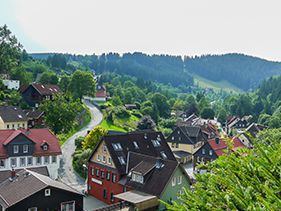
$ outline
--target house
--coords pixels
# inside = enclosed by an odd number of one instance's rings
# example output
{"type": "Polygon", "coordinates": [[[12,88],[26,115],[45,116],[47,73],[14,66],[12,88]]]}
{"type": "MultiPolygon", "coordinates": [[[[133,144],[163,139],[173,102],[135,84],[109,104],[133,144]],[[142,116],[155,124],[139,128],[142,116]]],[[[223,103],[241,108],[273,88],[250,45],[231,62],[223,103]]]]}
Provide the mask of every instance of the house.
{"type": "Polygon", "coordinates": [[[2,80],[2,82],[5,87],[10,90],[18,90],[20,87],[20,81],[18,80],[12,80],[4,79],[6,80],[2,80]]]}
{"type": "Polygon", "coordinates": [[[22,128],[26,129],[27,127],[27,120],[28,120],[26,115],[22,109],[18,107],[14,106],[0,106],[0,130],[5,129],[15,129],[22,128]]]}
{"type": "Polygon", "coordinates": [[[232,129],[244,129],[250,126],[252,118],[252,116],[250,115],[248,116],[239,117],[235,116],[229,117],[226,122],[226,132],[229,133],[230,133],[232,129]]]}
{"type": "Polygon", "coordinates": [[[126,104],[124,105],[127,110],[131,110],[138,109],[137,105],[135,104],[126,104]]]}
{"type": "Polygon", "coordinates": [[[56,94],[58,94],[60,91],[59,87],[56,85],[46,85],[37,83],[33,83],[29,85],[24,85],[20,87],[20,91],[24,100],[25,100],[27,104],[33,107],[38,107],[40,103],[44,100],[52,100],[56,94]]]}
{"type": "Polygon", "coordinates": [[[180,127],[176,127],[174,131],[168,136],[167,141],[170,147],[173,151],[179,150],[187,152],[192,154],[207,141],[207,136],[202,130],[199,126],[178,126],[180,127]]]}
{"type": "Polygon", "coordinates": [[[256,138],[258,133],[263,130],[267,128],[267,126],[255,123],[252,123],[246,130],[246,132],[250,133],[251,136],[255,138],[256,138]]]}
{"type": "Polygon", "coordinates": [[[0,171],[10,170],[12,168],[16,169],[23,168],[27,168],[47,166],[49,174],[52,179],[57,179],[58,176],[59,160],[61,153],[59,142],[56,136],[48,129],[44,128],[40,129],[30,129],[8,130],[0,130],[0,171]]]}
{"type": "Polygon", "coordinates": [[[165,138],[161,132],[149,131],[151,132],[137,132],[115,135],[107,135],[98,143],[88,161],[88,193],[100,200],[108,204],[113,204],[118,201],[113,196],[120,193],[126,192],[127,190],[124,182],[126,177],[127,163],[129,159],[129,152],[134,152],[154,157],[158,157],[167,160],[177,161],[165,140],[165,138]]]}
{"type": "MultiPolygon", "coordinates": [[[[224,154],[227,149],[227,145],[226,141],[217,137],[217,138],[209,140],[200,148],[193,154],[193,169],[195,169],[198,164],[204,163],[211,162],[216,159],[220,156],[224,154]]],[[[232,151],[236,151],[238,147],[239,148],[242,148],[246,146],[241,142],[239,138],[235,137],[233,139],[232,137],[233,147],[231,150],[232,151]]]]}
{"type": "Polygon", "coordinates": [[[47,176],[43,175],[27,169],[20,170],[16,173],[13,169],[11,172],[11,176],[7,179],[0,183],[0,210],[11,211],[26,210],[30,211],[45,210],[56,210],[79,211],[83,211],[83,195],[77,191],[66,185],[57,181],[53,180],[47,176]]]}
{"type": "Polygon", "coordinates": [[[96,93],[94,99],[93,97],[93,101],[102,102],[106,102],[107,98],[107,96],[106,87],[103,85],[97,84],[96,87],[96,93]]]}
{"type": "Polygon", "coordinates": [[[187,162],[192,161],[192,154],[185,151],[180,150],[176,150],[174,151],[173,152],[175,157],[179,163],[184,164],[189,163],[187,162]]]}
{"type": "Polygon", "coordinates": [[[31,110],[26,110],[24,111],[27,117],[28,121],[28,127],[31,128],[35,128],[33,127],[37,128],[44,127],[44,123],[43,120],[44,116],[44,112],[38,109],[34,109],[34,108],[31,110]]]}
{"type": "Polygon", "coordinates": [[[140,210],[148,210],[146,209],[155,210],[164,210],[165,208],[164,204],[159,204],[159,199],[168,203],[178,200],[179,194],[183,193],[183,187],[189,188],[191,183],[189,178],[182,167],[177,161],[154,157],[146,155],[133,152],[128,152],[128,161],[126,167],[126,175],[123,182],[125,186],[129,191],[115,195],[114,197],[125,201],[130,204],[134,208],[140,210]],[[136,200],[136,197],[141,197],[145,195],[145,198],[140,199],[136,200]]]}

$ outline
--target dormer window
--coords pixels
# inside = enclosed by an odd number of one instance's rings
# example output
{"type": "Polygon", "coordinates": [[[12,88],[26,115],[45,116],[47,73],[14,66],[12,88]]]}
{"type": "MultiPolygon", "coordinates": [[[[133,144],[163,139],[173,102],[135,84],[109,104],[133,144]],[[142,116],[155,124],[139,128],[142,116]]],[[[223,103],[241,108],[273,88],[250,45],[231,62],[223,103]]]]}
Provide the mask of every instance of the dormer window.
{"type": "Polygon", "coordinates": [[[161,151],[160,153],[162,158],[165,159],[167,159],[167,156],[164,151],[161,151]]]}
{"type": "Polygon", "coordinates": [[[133,142],[135,149],[139,149],[139,147],[136,141],[133,142]]]}
{"type": "Polygon", "coordinates": [[[161,145],[159,141],[157,140],[151,140],[153,144],[154,147],[157,147],[161,145]]]}
{"type": "Polygon", "coordinates": [[[121,151],[122,149],[122,147],[120,143],[113,143],[112,145],[115,151],[121,151]]]}
{"type": "Polygon", "coordinates": [[[143,184],[144,180],[142,175],[138,173],[134,172],[132,174],[132,181],[137,182],[143,184]]]}
{"type": "Polygon", "coordinates": [[[43,150],[46,151],[48,150],[48,145],[46,144],[44,145],[43,146],[43,150]]]}
{"type": "Polygon", "coordinates": [[[123,156],[119,156],[118,159],[121,165],[125,165],[126,164],[125,160],[123,156]]]}

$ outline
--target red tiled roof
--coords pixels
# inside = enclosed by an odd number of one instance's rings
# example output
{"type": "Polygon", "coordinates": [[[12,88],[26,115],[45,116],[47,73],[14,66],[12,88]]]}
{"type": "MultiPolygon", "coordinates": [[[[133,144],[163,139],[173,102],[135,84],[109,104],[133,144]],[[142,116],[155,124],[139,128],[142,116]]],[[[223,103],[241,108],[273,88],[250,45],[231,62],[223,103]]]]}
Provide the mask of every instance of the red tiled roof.
{"type": "Polygon", "coordinates": [[[4,145],[8,144],[9,143],[16,137],[21,134],[25,135],[28,138],[35,143],[34,153],[33,154],[34,156],[53,155],[61,154],[61,150],[59,144],[59,142],[57,138],[49,129],[45,128],[42,128],[38,129],[32,129],[26,130],[28,129],[12,130],[0,130],[0,158],[6,158],[7,156],[6,149],[5,151],[4,145]],[[49,146],[47,151],[45,151],[41,148],[41,144],[43,143],[46,142],[49,146]]]}
{"type": "MultiPolygon", "coordinates": [[[[215,152],[218,155],[216,156],[220,156],[224,154],[224,150],[228,147],[227,146],[224,140],[223,139],[219,139],[219,143],[217,144],[215,139],[212,139],[208,141],[208,142],[211,147],[215,152]]],[[[233,149],[231,149],[235,151],[238,150],[236,149],[240,147],[242,148],[246,146],[236,137],[234,137],[233,139],[232,137],[233,145],[233,149]]]]}
{"type": "Polygon", "coordinates": [[[99,91],[96,92],[96,97],[107,97],[106,91],[101,90],[99,91]]]}

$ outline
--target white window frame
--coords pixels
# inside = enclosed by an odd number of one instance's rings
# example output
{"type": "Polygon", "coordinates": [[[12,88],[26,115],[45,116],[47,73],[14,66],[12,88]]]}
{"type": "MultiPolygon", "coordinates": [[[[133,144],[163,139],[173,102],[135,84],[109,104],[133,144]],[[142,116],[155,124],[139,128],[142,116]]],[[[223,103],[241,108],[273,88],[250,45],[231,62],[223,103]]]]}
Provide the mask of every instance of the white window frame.
{"type": "Polygon", "coordinates": [[[45,189],[44,193],[45,191],[45,197],[51,196],[51,189],[49,188],[47,189],[45,189]]]}
{"type": "Polygon", "coordinates": [[[205,156],[206,152],[206,151],[203,147],[202,151],[202,155],[203,153],[205,156]]]}
{"type": "Polygon", "coordinates": [[[106,156],[104,154],[102,157],[102,162],[105,163],[106,163],[106,156]]]}
{"type": "Polygon", "coordinates": [[[177,183],[178,185],[182,184],[182,176],[181,175],[179,176],[178,177],[177,183]]]}
{"type": "Polygon", "coordinates": [[[67,202],[62,202],[61,205],[61,210],[63,210],[63,206],[66,205],[70,204],[71,202],[73,206],[73,209],[71,210],[70,209],[66,207],[65,211],[71,211],[75,211],[75,201],[69,201],[67,202]]]}
{"type": "Polygon", "coordinates": [[[46,151],[48,150],[48,145],[46,144],[43,145],[43,150],[46,151]]]}
{"type": "Polygon", "coordinates": [[[211,150],[209,150],[209,155],[212,156],[213,155],[213,151],[211,150]]]}
{"type": "Polygon", "coordinates": [[[3,165],[0,165],[0,169],[1,168],[5,168],[5,159],[0,159],[0,164],[3,162],[3,165]]]}
{"type": "Polygon", "coordinates": [[[36,157],[36,165],[41,165],[42,163],[42,157],[38,156],[40,157],[36,157]],[[39,161],[41,162],[38,162],[39,161]]]}
{"type": "Polygon", "coordinates": [[[33,164],[33,157],[27,157],[27,164],[28,166],[32,166],[33,164]],[[29,164],[29,159],[31,159],[31,164],[29,164]]]}
{"type": "Polygon", "coordinates": [[[29,146],[25,144],[24,146],[23,144],[23,153],[28,153],[29,149],[29,146]]]}
{"type": "Polygon", "coordinates": [[[111,157],[108,157],[108,164],[110,164],[111,166],[112,162],[111,157]]]}
{"type": "Polygon", "coordinates": [[[13,152],[14,154],[18,154],[19,152],[19,145],[14,145],[13,148],[13,152]]]}
{"type": "Polygon", "coordinates": [[[101,157],[98,153],[97,157],[97,161],[101,161],[101,157]]]}
{"type": "Polygon", "coordinates": [[[172,186],[173,188],[176,184],[176,177],[173,177],[172,180],[172,186]]]}
{"type": "Polygon", "coordinates": [[[44,156],[44,164],[49,164],[50,162],[49,156],[44,156]]]}
{"type": "Polygon", "coordinates": [[[20,157],[20,167],[22,167],[26,166],[26,158],[24,157],[20,157]],[[22,159],[24,162],[22,164],[22,159]]]}
{"type": "Polygon", "coordinates": [[[10,161],[10,166],[13,167],[17,167],[17,158],[11,158],[10,161]],[[15,160],[15,165],[12,165],[12,160],[15,160]]]}
{"type": "Polygon", "coordinates": [[[51,162],[53,163],[57,163],[57,156],[51,156],[51,162]]]}

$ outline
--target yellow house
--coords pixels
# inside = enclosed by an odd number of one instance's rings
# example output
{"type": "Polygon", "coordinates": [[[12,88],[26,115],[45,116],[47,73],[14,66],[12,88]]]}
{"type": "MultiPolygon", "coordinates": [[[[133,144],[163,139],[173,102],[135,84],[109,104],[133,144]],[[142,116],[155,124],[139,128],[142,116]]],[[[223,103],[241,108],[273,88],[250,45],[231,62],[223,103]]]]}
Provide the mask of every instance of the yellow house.
{"type": "Polygon", "coordinates": [[[1,130],[6,129],[15,129],[22,128],[26,129],[28,124],[27,122],[28,120],[26,115],[22,109],[18,107],[12,106],[1,106],[0,109],[0,128],[1,130]]]}
{"type": "Polygon", "coordinates": [[[172,151],[184,151],[192,154],[196,152],[207,140],[207,136],[203,133],[200,127],[196,126],[179,126],[170,134],[166,140],[172,151]]]}

